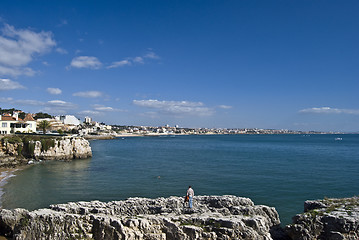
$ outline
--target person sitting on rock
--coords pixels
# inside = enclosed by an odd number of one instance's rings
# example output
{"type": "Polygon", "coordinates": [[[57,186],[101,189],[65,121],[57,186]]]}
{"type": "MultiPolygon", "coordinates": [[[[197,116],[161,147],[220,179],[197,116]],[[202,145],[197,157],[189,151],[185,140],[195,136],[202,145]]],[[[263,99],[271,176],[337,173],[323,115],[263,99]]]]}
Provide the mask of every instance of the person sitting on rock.
{"type": "Polygon", "coordinates": [[[190,185],[187,191],[187,195],[189,198],[189,207],[192,208],[193,201],[194,191],[191,187],[190,185]]]}

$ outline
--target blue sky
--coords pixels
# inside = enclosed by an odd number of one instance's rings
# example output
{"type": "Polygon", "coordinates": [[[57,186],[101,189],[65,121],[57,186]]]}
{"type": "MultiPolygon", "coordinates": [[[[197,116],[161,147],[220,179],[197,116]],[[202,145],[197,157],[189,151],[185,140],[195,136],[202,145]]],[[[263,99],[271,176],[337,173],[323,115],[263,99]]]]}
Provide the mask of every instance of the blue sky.
{"type": "Polygon", "coordinates": [[[27,112],[43,111],[53,114],[73,114],[82,119],[87,115],[109,124],[157,126],[167,124],[185,127],[270,128],[279,129],[337,131],[359,131],[359,1],[306,0],[300,1],[124,1],[31,1],[1,0],[0,7],[0,108],[14,107],[27,112]]]}

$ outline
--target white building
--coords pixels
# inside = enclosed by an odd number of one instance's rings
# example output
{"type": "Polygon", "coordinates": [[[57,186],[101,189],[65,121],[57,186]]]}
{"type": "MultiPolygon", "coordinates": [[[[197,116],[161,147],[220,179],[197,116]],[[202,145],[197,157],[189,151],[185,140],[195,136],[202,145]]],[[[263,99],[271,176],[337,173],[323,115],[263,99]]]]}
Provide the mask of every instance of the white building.
{"type": "Polygon", "coordinates": [[[85,123],[90,124],[91,124],[92,120],[92,118],[87,116],[85,118],[85,123]]]}
{"type": "Polygon", "coordinates": [[[7,134],[19,132],[25,133],[24,132],[28,133],[32,132],[36,132],[36,122],[31,115],[32,114],[27,114],[25,118],[23,119],[22,119],[18,117],[18,113],[16,113],[12,116],[9,114],[0,115],[0,134],[7,134]]]}
{"type": "Polygon", "coordinates": [[[64,124],[69,125],[73,125],[77,126],[81,124],[81,121],[79,119],[72,115],[66,115],[64,116],[56,116],[55,119],[57,119],[63,122],[64,124]]]}

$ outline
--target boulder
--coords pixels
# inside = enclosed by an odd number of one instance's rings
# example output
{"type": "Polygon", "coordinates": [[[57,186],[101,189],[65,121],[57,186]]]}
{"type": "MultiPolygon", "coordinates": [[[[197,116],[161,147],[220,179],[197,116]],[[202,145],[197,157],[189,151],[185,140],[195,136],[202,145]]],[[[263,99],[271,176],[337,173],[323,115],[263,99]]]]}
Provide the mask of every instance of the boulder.
{"type": "Polygon", "coordinates": [[[336,198],[311,201],[306,201],[304,205],[305,212],[303,214],[299,214],[293,217],[293,224],[286,226],[286,231],[291,238],[295,240],[304,239],[324,239],[333,240],[340,239],[355,240],[359,239],[359,198],[357,197],[336,199],[336,198]]]}

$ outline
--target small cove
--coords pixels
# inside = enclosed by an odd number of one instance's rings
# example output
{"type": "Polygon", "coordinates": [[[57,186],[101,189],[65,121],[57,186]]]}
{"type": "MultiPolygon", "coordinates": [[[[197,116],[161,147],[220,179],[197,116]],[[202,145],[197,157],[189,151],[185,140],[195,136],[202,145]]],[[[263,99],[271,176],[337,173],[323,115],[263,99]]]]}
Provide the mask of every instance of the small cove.
{"type": "Polygon", "coordinates": [[[95,200],[108,201],[125,199],[129,197],[163,197],[184,195],[188,185],[192,185],[196,195],[221,195],[230,194],[250,198],[256,203],[275,207],[280,215],[281,221],[285,224],[290,223],[292,216],[303,211],[303,202],[308,199],[315,199],[327,197],[350,197],[358,194],[359,190],[356,184],[359,180],[357,172],[359,168],[359,135],[340,135],[341,141],[336,141],[337,135],[313,135],[309,136],[295,135],[215,135],[211,136],[142,137],[91,141],[93,158],[76,160],[69,162],[53,161],[32,165],[17,173],[15,178],[9,178],[3,188],[2,204],[4,208],[22,207],[31,210],[48,206],[55,203],[63,203],[71,201],[86,201],[95,200]]]}

